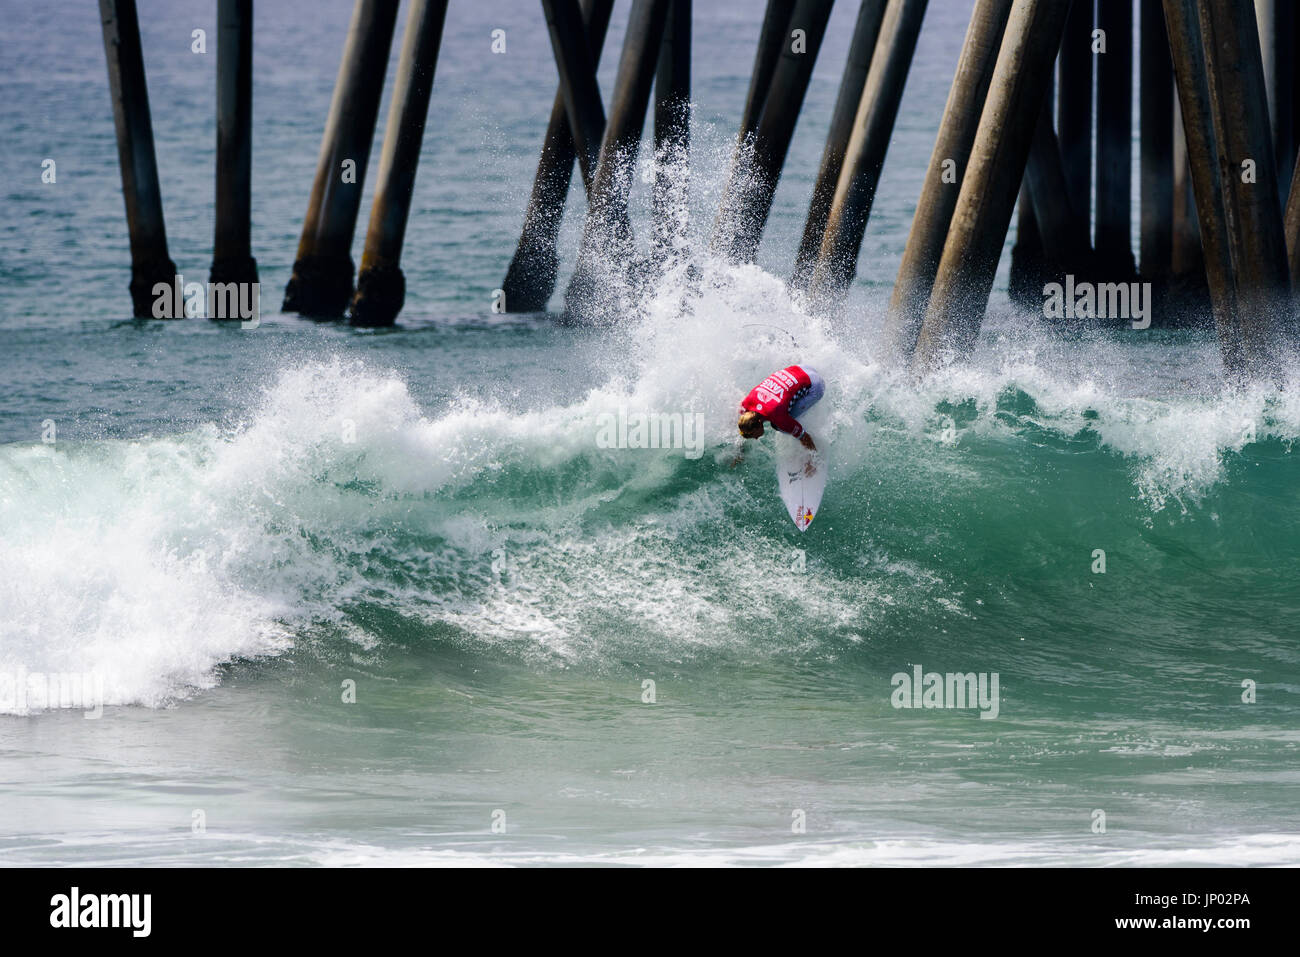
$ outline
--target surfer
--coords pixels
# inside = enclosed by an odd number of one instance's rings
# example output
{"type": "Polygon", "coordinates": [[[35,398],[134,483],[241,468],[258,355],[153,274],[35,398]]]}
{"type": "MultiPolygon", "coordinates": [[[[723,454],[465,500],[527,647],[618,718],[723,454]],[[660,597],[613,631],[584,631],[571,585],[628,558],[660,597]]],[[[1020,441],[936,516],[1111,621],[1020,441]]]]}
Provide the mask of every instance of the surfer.
{"type": "Polygon", "coordinates": [[[758,439],[764,434],[764,422],[800,440],[803,446],[812,451],[817,451],[811,436],[796,419],[823,397],[825,387],[822,377],[814,370],[798,365],[791,365],[768,376],[741,401],[738,427],[741,437],[748,439],[758,439]]]}

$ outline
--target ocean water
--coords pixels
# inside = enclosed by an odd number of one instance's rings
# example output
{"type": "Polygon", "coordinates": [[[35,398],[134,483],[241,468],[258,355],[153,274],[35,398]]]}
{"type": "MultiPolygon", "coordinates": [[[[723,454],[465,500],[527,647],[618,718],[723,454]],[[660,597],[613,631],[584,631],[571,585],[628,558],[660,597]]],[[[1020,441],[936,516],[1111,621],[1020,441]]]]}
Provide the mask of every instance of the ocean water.
{"type": "MultiPolygon", "coordinates": [[[[407,304],[396,330],[359,331],[275,313],[291,263],[351,4],[261,3],[256,22],[253,234],[265,309],[258,329],[129,320],[129,260],[99,25],[80,3],[35,8],[5,0],[0,115],[8,159],[0,237],[0,685],[0,856],[2,864],[1300,864],[1300,545],[1300,399],[1293,388],[1228,388],[1213,339],[1195,331],[1062,331],[1009,308],[1003,272],[973,361],[920,383],[896,372],[878,356],[879,329],[971,4],[931,6],[847,307],[834,317],[813,316],[785,287],[856,9],[836,9],[757,264],[731,268],[707,255],[761,17],[761,2],[696,3],[689,230],[670,269],[605,330],[560,328],[548,315],[494,316],[488,307],[513,251],[556,80],[541,13],[530,3],[454,4],[447,23],[406,244],[407,304]],[[770,435],[733,468],[735,403],[757,380],[793,360],[816,366],[829,388],[806,422],[829,454],[829,488],[816,522],[800,535],[777,499],[770,435]],[[926,672],[998,676],[994,708],[896,708],[895,676],[926,672]],[[609,448],[599,439],[609,418],[654,412],[700,424],[689,448],[609,448]],[[90,674],[104,701],[101,715],[13,694],[17,678],[90,674]],[[44,158],[57,160],[57,184],[40,183],[44,158]],[[495,28],[507,30],[507,53],[488,52],[495,28]]],[[[205,281],[212,246],[213,56],[190,53],[192,29],[215,33],[211,3],[144,4],[144,44],[172,256],[188,278],[205,281]]],[[[575,189],[561,236],[560,298],[576,248],[584,203],[575,189]]],[[[609,91],[629,4],[618,3],[599,77],[609,91]]],[[[633,223],[646,246],[649,175],[635,177],[633,223]]]]}

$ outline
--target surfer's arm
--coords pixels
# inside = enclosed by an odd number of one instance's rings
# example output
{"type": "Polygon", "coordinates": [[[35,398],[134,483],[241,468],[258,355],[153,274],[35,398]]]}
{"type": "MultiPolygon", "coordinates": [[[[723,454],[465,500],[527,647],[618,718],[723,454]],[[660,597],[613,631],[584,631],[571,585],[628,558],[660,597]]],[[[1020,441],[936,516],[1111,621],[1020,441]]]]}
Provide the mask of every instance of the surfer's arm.
{"type": "Polygon", "coordinates": [[[816,447],[810,433],[804,431],[800,437],[801,444],[806,448],[812,451],[816,451],[816,447]]]}
{"type": "Polygon", "coordinates": [[[803,427],[786,410],[777,408],[766,415],[767,421],[776,429],[797,438],[802,438],[805,434],[803,427]]]}

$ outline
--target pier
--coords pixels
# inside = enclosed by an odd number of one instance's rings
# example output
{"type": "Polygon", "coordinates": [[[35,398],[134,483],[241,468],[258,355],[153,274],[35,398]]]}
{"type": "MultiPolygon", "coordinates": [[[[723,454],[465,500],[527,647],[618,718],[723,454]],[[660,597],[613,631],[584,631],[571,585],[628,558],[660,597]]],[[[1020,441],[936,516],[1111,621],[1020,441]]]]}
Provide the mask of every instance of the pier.
{"type": "MultiPolygon", "coordinates": [[[[1298,337],[1294,287],[1300,276],[1298,17],[1287,0],[976,0],[934,139],[876,352],[920,375],[967,357],[979,337],[1005,243],[1013,235],[1010,294],[1014,308],[1050,314],[1052,290],[1137,284],[1149,292],[1151,327],[1212,323],[1230,379],[1276,378],[1298,337]],[[1132,213],[1135,142],[1138,216],[1132,213]]],[[[534,28],[549,39],[555,69],[535,79],[557,85],[549,117],[538,117],[542,147],[516,247],[503,253],[502,311],[542,313],[555,297],[561,261],[555,244],[575,167],[586,199],[580,248],[555,318],[566,324],[609,324],[684,244],[683,199],[690,188],[692,12],[691,0],[630,0],[615,83],[603,94],[596,78],[615,0],[538,0],[534,28]],[[650,222],[638,225],[629,209],[630,171],[643,147],[656,155],[650,222]],[[636,250],[636,230],[649,237],[649,259],[636,250]]],[[[709,232],[711,254],[733,264],[753,263],[796,135],[822,142],[789,282],[813,310],[842,315],[858,278],[882,279],[859,255],[927,10],[926,0],[860,0],[844,61],[819,62],[833,0],[770,0],[756,10],[749,78],[725,191],[709,232]],[[800,123],[811,79],[819,68],[839,78],[830,118],[800,123]]],[[[282,310],[314,319],[382,327],[397,322],[407,294],[400,262],[425,139],[456,136],[430,109],[447,0],[411,0],[379,161],[376,189],[356,273],[352,248],[398,13],[393,0],[356,0],[341,56],[282,310]]],[[[178,271],[168,252],[136,0],[99,0],[130,245],[129,293],[134,316],[152,317],[156,286],[171,286],[178,271]]],[[[217,0],[216,209],[210,282],[257,283],[252,228],[253,0],[217,0]]],[[[1124,329],[1123,317],[1092,315],[1086,318],[1124,329]]]]}

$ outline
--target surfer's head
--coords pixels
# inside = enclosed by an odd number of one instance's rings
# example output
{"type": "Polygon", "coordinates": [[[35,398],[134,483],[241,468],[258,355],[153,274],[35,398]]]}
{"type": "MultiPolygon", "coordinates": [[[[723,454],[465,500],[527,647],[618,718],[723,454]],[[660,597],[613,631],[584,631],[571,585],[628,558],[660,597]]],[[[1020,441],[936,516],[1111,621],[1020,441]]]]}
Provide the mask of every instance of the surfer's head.
{"type": "Polygon", "coordinates": [[[745,411],[739,416],[738,425],[740,434],[745,438],[756,439],[761,437],[764,433],[762,416],[752,411],[745,411]]]}

